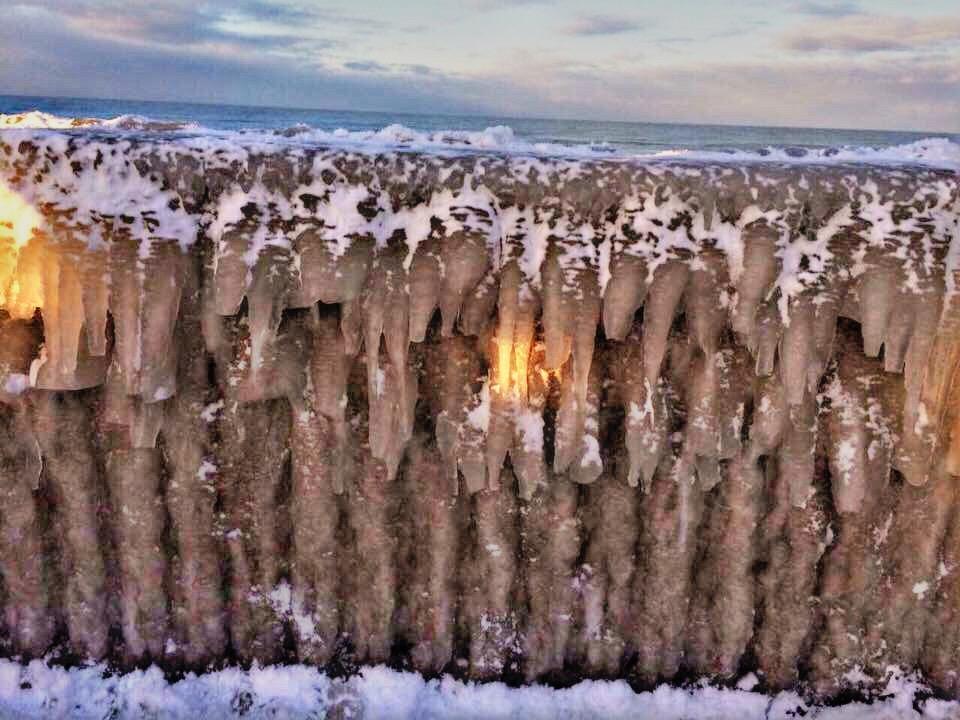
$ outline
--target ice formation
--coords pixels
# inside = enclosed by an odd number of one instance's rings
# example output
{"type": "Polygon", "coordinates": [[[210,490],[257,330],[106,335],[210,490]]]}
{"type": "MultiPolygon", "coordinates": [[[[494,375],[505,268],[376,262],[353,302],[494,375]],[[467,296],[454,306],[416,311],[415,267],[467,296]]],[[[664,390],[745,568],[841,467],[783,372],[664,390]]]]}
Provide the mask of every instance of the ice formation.
{"type": "Polygon", "coordinates": [[[729,679],[751,670],[773,690],[804,683],[826,696],[841,692],[852,669],[879,679],[888,664],[923,670],[939,691],[958,694],[960,522],[954,487],[960,471],[960,391],[953,382],[960,355],[960,181],[952,168],[849,162],[571,160],[517,155],[364,151],[187,134],[168,136],[8,129],[0,132],[0,453],[0,561],[3,652],[32,659],[58,648],[72,657],[200,670],[218,662],[401,663],[427,674],[454,672],[473,679],[565,680],[571,677],[629,677],[648,684],[692,675],[729,679]]]}

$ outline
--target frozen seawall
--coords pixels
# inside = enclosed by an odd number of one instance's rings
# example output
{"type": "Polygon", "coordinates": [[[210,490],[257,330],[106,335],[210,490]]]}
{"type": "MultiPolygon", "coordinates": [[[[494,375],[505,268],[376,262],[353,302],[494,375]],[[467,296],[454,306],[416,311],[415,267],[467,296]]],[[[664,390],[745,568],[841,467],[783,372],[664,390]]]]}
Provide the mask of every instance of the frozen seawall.
{"type": "Polygon", "coordinates": [[[3,654],[28,659],[59,649],[64,657],[197,670],[232,662],[296,661],[332,668],[389,662],[430,675],[445,671],[474,679],[553,680],[624,676],[645,684],[688,677],[731,678],[753,671],[770,690],[805,685],[828,697],[896,666],[921,670],[938,691],[960,694],[960,383],[960,179],[951,167],[835,159],[568,159],[482,152],[377,150],[226,136],[11,129],[0,131],[0,633],[3,654]]]}

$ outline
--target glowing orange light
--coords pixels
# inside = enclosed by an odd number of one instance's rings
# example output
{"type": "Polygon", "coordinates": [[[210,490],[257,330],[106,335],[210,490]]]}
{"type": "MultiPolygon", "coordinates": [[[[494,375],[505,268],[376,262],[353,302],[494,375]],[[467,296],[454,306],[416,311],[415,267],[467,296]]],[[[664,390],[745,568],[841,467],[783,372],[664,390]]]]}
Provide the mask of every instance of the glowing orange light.
{"type": "Polygon", "coordinates": [[[33,315],[35,308],[43,306],[42,267],[42,250],[36,242],[29,244],[42,220],[40,213],[4,183],[0,181],[0,306],[6,309],[13,317],[28,318],[33,315]]]}
{"type": "Polygon", "coordinates": [[[0,242],[12,242],[15,248],[22,248],[28,243],[34,232],[41,222],[41,215],[20,196],[8,188],[6,184],[0,181],[0,242]]]}

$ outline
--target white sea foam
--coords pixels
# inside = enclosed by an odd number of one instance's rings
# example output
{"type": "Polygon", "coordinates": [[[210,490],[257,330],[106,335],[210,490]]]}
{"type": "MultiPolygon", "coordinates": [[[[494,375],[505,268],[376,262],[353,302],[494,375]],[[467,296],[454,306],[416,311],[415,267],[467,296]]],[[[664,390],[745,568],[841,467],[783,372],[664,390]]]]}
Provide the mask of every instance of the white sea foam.
{"type": "Polygon", "coordinates": [[[204,136],[245,144],[253,143],[261,148],[320,145],[375,152],[396,150],[447,153],[481,152],[531,156],[648,161],[732,162],[737,163],[770,162],[796,164],[846,164],[911,165],[960,170],[960,143],[947,137],[930,137],[903,144],[885,146],[777,147],[749,150],[744,149],[708,150],[679,147],[640,154],[606,142],[584,143],[567,143],[536,141],[521,137],[510,126],[498,125],[479,130],[419,130],[400,124],[391,124],[377,130],[319,129],[299,123],[284,129],[220,130],[206,128],[194,122],[155,119],[139,115],[123,115],[108,119],[68,117],[33,110],[15,114],[0,114],[0,129],[90,131],[116,133],[147,133],[162,132],[204,136]]]}

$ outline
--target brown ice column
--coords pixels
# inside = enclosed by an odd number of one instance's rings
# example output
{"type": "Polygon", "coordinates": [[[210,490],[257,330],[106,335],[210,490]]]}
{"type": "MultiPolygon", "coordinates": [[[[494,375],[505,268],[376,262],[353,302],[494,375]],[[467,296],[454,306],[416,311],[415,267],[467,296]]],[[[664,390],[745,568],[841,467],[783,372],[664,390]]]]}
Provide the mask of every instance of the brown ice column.
{"type": "Polygon", "coordinates": [[[504,469],[499,490],[484,489],[471,496],[470,541],[462,568],[461,586],[462,602],[460,621],[469,635],[469,675],[475,679],[492,679],[502,675],[511,656],[518,653],[515,581],[517,571],[518,529],[517,483],[514,474],[504,469]]]}
{"type": "Polygon", "coordinates": [[[626,482],[627,457],[620,453],[615,468],[605,469],[594,485],[589,487],[585,504],[582,510],[584,535],[587,539],[585,562],[579,569],[578,585],[582,600],[581,645],[587,674],[609,677],[618,677],[628,641],[632,640],[633,628],[632,604],[637,542],[640,526],[638,511],[640,492],[626,482]]]}
{"type": "Polygon", "coordinates": [[[53,495],[57,524],[62,530],[59,538],[63,579],[65,583],[63,604],[71,648],[82,657],[98,660],[106,655],[108,642],[107,587],[103,549],[100,533],[100,505],[102,501],[91,437],[93,433],[89,409],[90,398],[88,393],[62,393],[33,390],[30,395],[33,428],[43,456],[44,474],[53,495]]]}
{"type": "MultiPolygon", "coordinates": [[[[817,600],[815,595],[819,562],[831,534],[823,490],[808,495],[803,507],[796,507],[791,494],[790,477],[781,471],[781,462],[775,454],[766,458],[766,511],[760,526],[760,559],[764,567],[757,579],[757,603],[760,621],[753,644],[760,674],[770,689],[784,689],[795,685],[799,676],[798,661],[805,655],[809,645],[817,600]]],[[[821,458],[821,474],[825,473],[825,461],[821,458]]]]}
{"type": "Polygon", "coordinates": [[[696,476],[691,462],[682,456],[668,452],[653,479],[650,492],[642,496],[640,506],[641,527],[637,553],[637,569],[634,586],[635,590],[636,645],[638,651],[637,674],[646,684],[673,677],[679,671],[683,656],[683,649],[691,586],[691,570],[697,550],[697,534],[702,514],[703,493],[696,485],[696,476]]]}
{"type": "Polygon", "coordinates": [[[201,330],[201,303],[197,269],[192,263],[185,269],[181,311],[176,332],[176,347],[178,354],[178,392],[167,403],[162,432],[168,476],[166,499],[176,550],[174,570],[176,599],[171,619],[179,645],[179,654],[189,666],[202,667],[224,655],[227,643],[226,621],[223,594],[222,558],[223,546],[215,516],[217,497],[216,475],[218,470],[214,460],[210,428],[222,406],[214,402],[213,392],[208,383],[207,362],[201,330]]]}
{"type": "Polygon", "coordinates": [[[113,510],[113,523],[119,564],[121,593],[120,604],[121,624],[124,642],[124,659],[128,662],[137,662],[147,658],[157,660],[163,657],[167,636],[167,598],[163,587],[167,563],[163,542],[165,515],[160,489],[161,469],[160,451],[153,448],[130,448],[112,450],[107,456],[107,473],[113,510]]]}
{"type": "Polygon", "coordinates": [[[55,622],[50,600],[50,578],[42,534],[43,524],[38,505],[38,492],[42,467],[39,447],[21,407],[0,406],[0,573],[6,593],[3,618],[14,651],[27,657],[41,657],[48,649],[53,637],[55,622]]]}
{"type": "Polygon", "coordinates": [[[225,406],[218,423],[220,443],[217,455],[223,479],[224,507],[227,518],[226,540],[230,561],[230,635],[233,649],[242,660],[274,661],[279,658],[283,627],[275,593],[281,577],[283,559],[280,549],[280,511],[278,497],[286,469],[289,451],[290,409],[286,399],[265,400],[244,405],[239,403],[230,381],[236,379],[228,369],[219,367],[225,406]]]}
{"type": "Polygon", "coordinates": [[[452,494],[444,461],[433,439],[420,432],[412,437],[403,471],[404,492],[409,513],[404,520],[409,524],[401,566],[404,571],[400,589],[406,614],[407,638],[412,645],[411,660],[414,668],[421,673],[438,674],[452,659],[457,607],[456,569],[460,542],[460,532],[466,499],[452,494]]]}
{"type": "Polygon", "coordinates": [[[837,375],[828,379],[825,393],[830,405],[825,411],[832,496],[837,515],[836,539],[824,556],[820,595],[824,631],[817,639],[811,658],[811,678],[818,693],[833,694],[844,685],[846,672],[858,666],[868,673],[883,670],[873,664],[884,659],[882,631],[876,627],[882,608],[890,602],[894,579],[885,556],[900,495],[900,484],[890,482],[890,467],[894,452],[893,441],[903,395],[900,377],[883,373],[882,361],[863,357],[857,329],[844,322],[837,330],[837,375]]]}
{"type": "Polygon", "coordinates": [[[299,660],[322,665],[330,660],[335,649],[340,620],[337,594],[340,583],[337,564],[341,540],[338,536],[340,513],[337,493],[342,484],[344,443],[341,399],[345,402],[346,388],[342,368],[346,364],[336,314],[328,311],[316,320],[312,340],[312,359],[315,378],[307,392],[303,406],[292,408],[291,451],[292,592],[291,608],[293,632],[299,660]],[[329,397],[327,402],[320,401],[319,397],[329,397]]]}
{"type": "MultiPolygon", "coordinates": [[[[342,571],[349,584],[346,595],[344,623],[353,646],[356,661],[371,664],[387,662],[393,642],[397,584],[396,559],[397,552],[396,505],[397,481],[388,479],[389,472],[384,462],[373,457],[369,442],[369,423],[372,419],[367,411],[366,397],[362,389],[365,385],[358,372],[354,372],[349,383],[352,388],[360,388],[354,409],[357,414],[352,418],[355,477],[347,486],[347,522],[352,540],[348,550],[349,556],[342,571]]],[[[365,363],[357,363],[353,369],[366,373],[365,363]]],[[[415,397],[415,384],[408,390],[415,397]]]]}
{"type": "MultiPolygon", "coordinates": [[[[734,454],[733,458],[722,466],[720,486],[707,497],[703,528],[699,534],[700,552],[691,593],[691,607],[687,637],[687,664],[700,674],[732,677],[737,671],[739,662],[753,633],[755,584],[752,567],[756,552],[756,530],[760,515],[765,483],[762,470],[752,452],[734,449],[740,445],[740,427],[749,397],[754,373],[749,357],[743,348],[716,353],[719,379],[716,386],[718,415],[718,427],[712,443],[717,450],[707,447],[723,459],[725,455],[734,454]]],[[[688,414],[688,423],[695,422],[695,414],[688,414]]]]}
{"type": "Polygon", "coordinates": [[[576,594],[574,584],[574,568],[581,545],[581,525],[577,515],[578,487],[566,477],[551,477],[520,510],[523,568],[528,613],[524,625],[523,636],[524,676],[530,681],[562,671],[570,650],[575,621],[576,594]]]}
{"type": "Polygon", "coordinates": [[[954,501],[951,506],[947,531],[938,556],[937,572],[931,611],[926,627],[925,641],[921,658],[919,663],[929,681],[939,689],[955,697],[960,697],[960,674],[957,669],[960,665],[960,514],[954,501]]]}
{"type": "Polygon", "coordinates": [[[698,566],[692,589],[692,605],[688,635],[688,663],[699,675],[717,675],[728,679],[736,674],[739,662],[753,634],[755,585],[752,567],[756,553],[756,532],[764,486],[763,470],[750,459],[742,455],[730,462],[720,486],[712,497],[700,540],[703,556],[698,566]]]}

